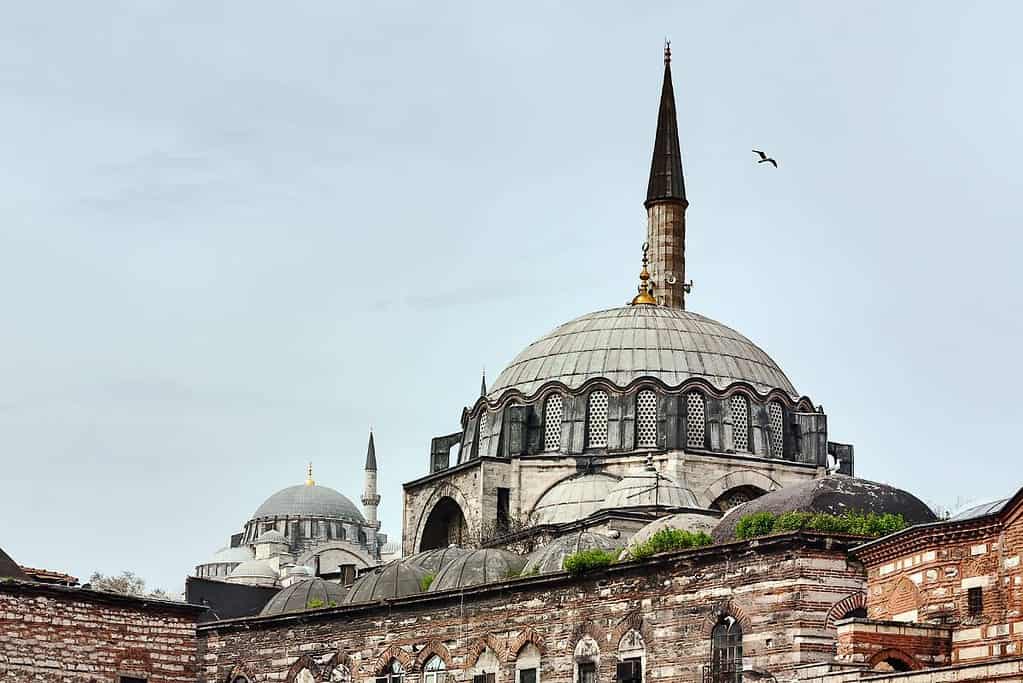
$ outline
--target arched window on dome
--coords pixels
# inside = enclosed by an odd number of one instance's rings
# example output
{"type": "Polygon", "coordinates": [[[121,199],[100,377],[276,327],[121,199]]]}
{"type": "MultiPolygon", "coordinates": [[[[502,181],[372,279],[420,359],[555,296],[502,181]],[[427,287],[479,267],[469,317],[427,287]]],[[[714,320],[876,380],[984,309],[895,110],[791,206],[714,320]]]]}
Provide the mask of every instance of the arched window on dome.
{"type": "Polygon", "coordinates": [[[656,394],[651,390],[643,390],[637,393],[636,402],[636,448],[652,448],[657,446],[657,401],[656,394]]]}
{"type": "Polygon", "coordinates": [[[446,666],[444,660],[436,655],[432,655],[427,661],[423,669],[423,683],[444,683],[446,676],[446,666]]]}
{"type": "Polygon", "coordinates": [[[686,446],[692,448],[705,448],[706,430],[706,400],[702,392],[696,391],[691,391],[686,394],[686,446]]]}
{"type": "Polygon", "coordinates": [[[722,618],[714,628],[711,635],[711,677],[712,683],[742,683],[743,634],[741,625],[735,618],[729,615],[722,618]]]}
{"type": "Polygon", "coordinates": [[[746,396],[742,394],[736,393],[731,396],[730,401],[730,409],[732,421],[733,435],[733,450],[737,452],[749,452],[749,402],[746,396]]]}
{"type": "Polygon", "coordinates": [[[770,430],[771,456],[777,458],[782,458],[784,455],[784,411],[782,405],[779,401],[775,400],[769,403],[768,407],[768,411],[770,430]]]}
{"type": "Polygon", "coordinates": [[[563,406],[561,394],[554,393],[547,397],[544,406],[544,435],[543,444],[545,452],[549,452],[558,451],[561,446],[561,441],[563,406]]]}
{"type": "Polygon", "coordinates": [[[608,443],[608,395],[606,391],[596,390],[589,393],[588,404],[587,448],[606,448],[608,443]]]}

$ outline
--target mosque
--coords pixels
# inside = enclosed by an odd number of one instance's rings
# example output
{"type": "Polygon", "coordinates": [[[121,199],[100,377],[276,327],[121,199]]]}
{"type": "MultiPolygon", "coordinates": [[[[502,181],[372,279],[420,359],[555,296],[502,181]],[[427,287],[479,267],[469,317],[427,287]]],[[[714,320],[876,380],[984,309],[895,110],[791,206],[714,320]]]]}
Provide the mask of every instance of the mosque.
{"type": "Polygon", "coordinates": [[[403,484],[401,544],[389,544],[378,520],[377,453],[370,434],[360,509],[342,493],[308,480],[272,494],[211,558],[197,565],[187,584],[188,605],[40,586],[1,553],[0,621],[9,625],[0,644],[0,675],[8,668],[15,680],[174,683],[448,683],[738,683],[763,680],[814,683],[1023,680],[1023,493],[944,520],[904,489],[856,477],[853,445],[830,440],[827,415],[758,345],[728,325],[687,309],[686,193],[668,48],[644,206],[648,216],[637,291],[628,305],[583,314],[531,343],[460,413],[458,430],[432,438],[423,475],[403,484]],[[900,525],[875,534],[827,525],[847,512],[900,525]],[[788,515],[799,524],[748,534],[749,523],[788,515]],[[132,624],[98,637],[95,625],[132,624]],[[656,546],[654,540],[684,535],[678,546],[656,546]]]}

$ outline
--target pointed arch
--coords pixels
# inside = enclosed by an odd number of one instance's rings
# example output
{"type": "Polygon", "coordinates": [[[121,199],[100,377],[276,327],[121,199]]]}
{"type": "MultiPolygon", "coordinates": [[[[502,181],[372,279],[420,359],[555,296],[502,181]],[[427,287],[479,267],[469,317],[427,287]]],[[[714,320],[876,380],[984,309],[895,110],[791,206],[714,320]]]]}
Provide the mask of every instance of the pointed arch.
{"type": "Polygon", "coordinates": [[[356,665],[354,660],[349,656],[338,651],[322,666],[322,675],[324,680],[328,681],[332,680],[334,670],[340,667],[344,667],[349,672],[349,680],[354,680],[356,677],[356,665]]]}
{"type": "Polygon", "coordinates": [[[234,683],[240,679],[241,679],[246,683],[254,683],[255,679],[252,673],[249,669],[247,665],[243,663],[239,663],[232,668],[226,678],[226,683],[234,683]]]}
{"type": "Polygon", "coordinates": [[[866,597],[865,593],[860,592],[848,596],[836,603],[828,612],[826,618],[826,628],[831,629],[836,628],[836,622],[844,618],[850,612],[856,610],[866,610],[866,597]]]}
{"type": "Polygon", "coordinates": [[[435,655],[443,661],[447,669],[451,669],[453,664],[450,654],[447,648],[439,641],[434,640],[427,643],[420,652],[416,655],[412,671],[417,672],[421,671],[423,666],[431,657],[435,655]]]}
{"type": "Polygon", "coordinates": [[[507,647],[503,642],[492,634],[489,633],[474,640],[467,650],[465,668],[469,668],[476,665],[480,657],[487,648],[491,649],[499,661],[507,661],[507,647]]]}
{"type": "Polygon", "coordinates": [[[893,648],[889,648],[876,653],[868,662],[868,668],[873,669],[883,663],[887,663],[897,671],[908,671],[921,669],[922,665],[912,656],[899,649],[893,648]]]}
{"type": "Polygon", "coordinates": [[[541,655],[546,654],[546,649],[543,636],[532,627],[526,627],[507,645],[505,661],[511,662],[518,658],[520,652],[526,645],[531,643],[537,648],[541,655]]]}
{"type": "Polygon", "coordinates": [[[753,629],[751,622],[745,611],[731,599],[727,600],[712,607],[705,617],[702,630],[704,637],[710,637],[714,629],[723,618],[730,616],[739,622],[744,632],[749,632],[753,629]]]}
{"type": "Polygon", "coordinates": [[[389,665],[392,659],[398,661],[407,672],[411,671],[414,662],[412,657],[409,652],[396,645],[391,645],[378,656],[374,663],[372,671],[374,676],[379,676],[386,673],[389,665]]]}
{"type": "Polygon", "coordinates": [[[583,637],[588,636],[592,638],[599,644],[607,643],[606,632],[598,623],[591,621],[586,621],[575,625],[573,632],[571,643],[572,648],[575,648],[578,643],[583,637]]]}
{"type": "Polygon", "coordinates": [[[642,614],[639,610],[633,610],[620,620],[616,626],[611,630],[610,643],[617,648],[622,638],[631,630],[637,631],[645,641],[651,642],[651,634],[649,629],[645,623],[642,614]]]}
{"type": "Polygon", "coordinates": [[[308,655],[302,655],[290,667],[284,679],[285,683],[294,683],[296,679],[303,669],[308,669],[315,679],[322,680],[320,668],[318,664],[308,655]]]}

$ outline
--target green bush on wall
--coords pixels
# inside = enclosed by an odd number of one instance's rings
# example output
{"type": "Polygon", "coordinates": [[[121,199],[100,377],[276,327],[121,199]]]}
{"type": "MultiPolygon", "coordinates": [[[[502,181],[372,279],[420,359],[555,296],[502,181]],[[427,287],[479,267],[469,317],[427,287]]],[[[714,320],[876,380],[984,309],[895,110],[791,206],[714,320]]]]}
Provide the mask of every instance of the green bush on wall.
{"type": "Polygon", "coordinates": [[[907,523],[902,515],[888,513],[880,514],[875,513],[847,512],[840,515],[792,511],[780,514],[765,512],[758,512],[743,516],[736,526],[736,539],[743,540],[769,534],[803,530],[809,530],[827,533],[838,533],[877,538],[906,528],[907,523]]]}
{"type": "Polygon", "coordinates": [[[644,559],[653,555],[674,550],[680,550],[708,545],[712,542],[711,537],[704,532],[693,532],[669,527],[658,530],[647,540],[632,547],[629,552],[631,559],[644,559]]]}
{"type": "Polygon", "coordinates": [[[566,557],[563,562],[563,569],[572,574],[577,575],[595,569],[608,567],[616,561],[618,555],[618,551],[608,551],[600,549],[591,549],[587,550],[582,550],[566,557]]]}

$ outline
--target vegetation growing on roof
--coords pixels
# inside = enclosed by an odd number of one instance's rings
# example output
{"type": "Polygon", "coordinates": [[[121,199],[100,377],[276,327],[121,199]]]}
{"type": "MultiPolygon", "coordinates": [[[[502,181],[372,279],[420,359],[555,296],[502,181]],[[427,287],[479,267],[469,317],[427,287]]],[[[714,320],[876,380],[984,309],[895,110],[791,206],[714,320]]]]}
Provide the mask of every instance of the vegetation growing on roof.
{"type": "Polygon", "coordinates": [[[630,558],[636,560],[643,559],[661,553],[704,546],[712,544],[712,539],[706,532],[693,532],[669,527],[658,530],[647,540],[632,547],[629,552],[630,558]]]}
{"type": "Polygon", "coordinates": [[[420,579],[419,585],[422,592],[428,591],[433,582],[436,577],[436,573],[428,573],[420,579]]]}
{"type": "Polygon", "coordinates": [[[802,530],[809,530],[828,533],[840,533],[875,538],[899,531],[907,527],[907,522],[901,514],[881,513],[848,512],[838,515],[793,511],[784,513],[758,512],[741,517],[736,527],[736,539],[743,540],[771,534],[802,530]]]}
{"type": "Polygon", "coordinates": [[[563,569],[573,575],[579,575],[595,569],[606,568],[615,562],[618,556],[618,551],[609,551],[597,548],[579,551],[566,557],[563,562],[563,569]]]}

